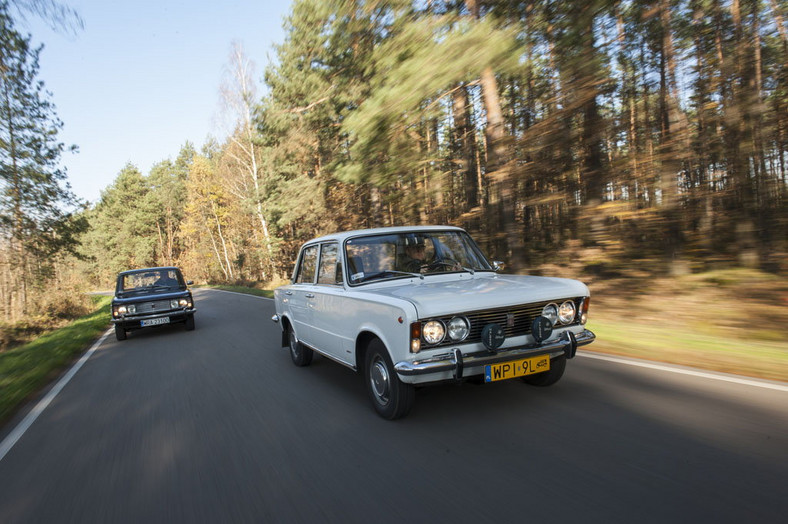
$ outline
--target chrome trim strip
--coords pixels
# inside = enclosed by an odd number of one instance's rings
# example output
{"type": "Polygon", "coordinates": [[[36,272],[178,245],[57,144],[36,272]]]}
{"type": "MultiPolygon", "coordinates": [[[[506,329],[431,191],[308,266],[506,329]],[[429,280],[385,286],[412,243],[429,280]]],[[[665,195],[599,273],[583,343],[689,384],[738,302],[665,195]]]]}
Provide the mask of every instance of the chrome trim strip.
{"type": "Polygon", "coordinates": [[[271,318],[271,319],[274,323],[278,323],[280,322],[280,318],[278,314],[274,314],[271,318]]]}
{"type": "MultiPolygon", "coordinates": [[[[572,343],[571,337],[565,331],[558,340],[540,345],[530,344],[522,347],[505,350],[494,354],[482,353],[464,355],[458,358],[453,349],[451,352],[438,355],[421,360],[399,362],[394,366],[396,371],[399,375],[406,376],[422,375],[456,370],[459,364],[465,369],[511,361],[547,353],[556,354],[571,349],[572,343]]],[[[596,338],[593,332],[586,330],[575,336],[577,346],[590,344],[596,338]]]]}
{"type": "Polygon", "coordinates": [[[326,353],[318,348],[307,344],[301,341],[298,342],[322,356],[331,360],[354,371],[358,371],[357,370],[356,366],[354,366],[333,356],[326,353]]]}

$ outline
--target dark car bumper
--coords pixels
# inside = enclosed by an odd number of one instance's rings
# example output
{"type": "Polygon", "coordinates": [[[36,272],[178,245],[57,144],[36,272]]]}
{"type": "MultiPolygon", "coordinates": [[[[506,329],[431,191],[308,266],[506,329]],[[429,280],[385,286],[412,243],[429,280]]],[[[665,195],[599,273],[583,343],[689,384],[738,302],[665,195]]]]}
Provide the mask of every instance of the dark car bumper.
{"type": "Polygon", "coordinates": [[[143,321],[155,320],[157,319],[168,318],[169,321],[163,323],[174,323],[185,322],[188,317],[194,314],[197,308],[187,308],[184,309],[145,315],[136,315],[132,316],[128,315],[117,318],[112,318],[111,321],[114,324],[119,325],[125,329],[131,329],[147,327],[142,325],[143,321]]]}

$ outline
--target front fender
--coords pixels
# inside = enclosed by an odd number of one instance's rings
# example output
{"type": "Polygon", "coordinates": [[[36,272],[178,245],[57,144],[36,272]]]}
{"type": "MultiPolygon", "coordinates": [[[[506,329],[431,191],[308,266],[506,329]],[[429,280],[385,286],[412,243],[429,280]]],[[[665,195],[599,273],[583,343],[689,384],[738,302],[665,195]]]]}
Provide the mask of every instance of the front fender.
{"type": "Polygon", "coordinates": [[[358,370],[363,363],[361,358],[367,342],[373,336],[381,340],[388,352],[392,363],[403,359],[409,354],[410,340],[410,323],[416,321],[416,311],[412,306],[407,310],[402,309],[399,305],[388,305],[389,311],[385,314],[372,315],[372,318],[365,319],[356,327],[355,349],[354,354],[355,366],[358,370]]]}

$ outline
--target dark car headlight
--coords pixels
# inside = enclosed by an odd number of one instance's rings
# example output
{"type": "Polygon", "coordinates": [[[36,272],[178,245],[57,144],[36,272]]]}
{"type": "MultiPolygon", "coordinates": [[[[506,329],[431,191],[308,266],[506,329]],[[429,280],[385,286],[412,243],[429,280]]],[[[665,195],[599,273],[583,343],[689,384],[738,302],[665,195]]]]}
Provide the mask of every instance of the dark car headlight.
{"type": "Polygon", "coordinates": [[[136,306],[132,304],[127,305],[114,306],[114,316],[116,316],[136,313],[136,306]]]}
{"type": "Polygon", "coordinates": [[[172,299],[170,302],[170,307],[173,309],[187,307],[191,307],[191,302],[189,299],[185,298],[182,298],[178,299],[172,299]]]}

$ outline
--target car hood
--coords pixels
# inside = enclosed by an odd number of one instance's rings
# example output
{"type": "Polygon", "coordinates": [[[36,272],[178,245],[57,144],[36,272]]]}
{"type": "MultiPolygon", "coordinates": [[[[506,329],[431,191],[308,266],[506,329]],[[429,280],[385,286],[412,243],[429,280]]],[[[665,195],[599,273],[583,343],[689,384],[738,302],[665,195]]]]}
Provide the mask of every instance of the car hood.
{"type": "Polygon", "coordinates": [[[173,290],[171,291],[167,291],[151,293],[141,293],[135,294],[131,293],[125,294],[121,297],[115,296],[112,302],[114,304],[120,304],[148,302],[181,298],[190,294],[189,290],[173,290]]]}
{"type": "Polygon", "coordinates": [[[373,290],[364,290],[365,292],[405,299],[414,304],[420,318],[444,315],[461,312],[482,310],[531,303],[579,297],[590,295],[587,286],[576,280],[560,278],[513,275],[478,276],[474,278],[464,274],[464,278],[447,281],[430,282],[429,277],[417,284],[380,288],[373,290]]]}

